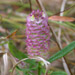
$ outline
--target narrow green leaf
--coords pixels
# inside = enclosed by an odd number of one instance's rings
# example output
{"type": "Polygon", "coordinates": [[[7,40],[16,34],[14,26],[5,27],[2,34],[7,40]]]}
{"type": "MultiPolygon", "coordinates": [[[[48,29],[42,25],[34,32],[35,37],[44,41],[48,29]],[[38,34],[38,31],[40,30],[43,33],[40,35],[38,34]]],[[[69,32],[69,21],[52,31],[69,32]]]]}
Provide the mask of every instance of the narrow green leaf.
{"type": "Polygon", "coordinates": [[[55,71],[57,72],[52,72],[51,75],[67,75],[67,73],[62,71],[55,71]]]}
{"type": "Polygon", "coordinates": [[[8,44],[9,50],[12,55],[20,60],[24,58],[27,58],[27,55],[26,55],[22,52],[18,50],[15,46],[12,41],[9,41],[8,44]]]}
{"type": "Polygon", "coordinates": [[[51,62],[52,62],[66,55],[67,54],[75,48],[75,41],[73,41],[73,42],[69,44],[69,45],[65,47],[54,55],[49,58],[48,61],[51,62]]]}
{"type": "Polygon", "coordinates": [[[74,29],[75,29],[75,25],[74,24],[69,22],[65,22],[53,21],[50,20],[48,21],[56,24],[62,25],[66,27],[68,27],[74,29]]]}

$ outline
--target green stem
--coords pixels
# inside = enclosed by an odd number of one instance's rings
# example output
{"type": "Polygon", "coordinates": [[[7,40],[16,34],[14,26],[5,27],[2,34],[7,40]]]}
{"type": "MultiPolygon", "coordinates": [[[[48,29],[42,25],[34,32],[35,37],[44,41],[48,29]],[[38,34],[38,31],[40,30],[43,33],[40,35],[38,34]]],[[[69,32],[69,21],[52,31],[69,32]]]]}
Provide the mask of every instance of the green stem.
{"type": "Polygon", "coordinates": [[[38,66],[38,75],[41,75],[41,63],[39,61],[38,66]]]}

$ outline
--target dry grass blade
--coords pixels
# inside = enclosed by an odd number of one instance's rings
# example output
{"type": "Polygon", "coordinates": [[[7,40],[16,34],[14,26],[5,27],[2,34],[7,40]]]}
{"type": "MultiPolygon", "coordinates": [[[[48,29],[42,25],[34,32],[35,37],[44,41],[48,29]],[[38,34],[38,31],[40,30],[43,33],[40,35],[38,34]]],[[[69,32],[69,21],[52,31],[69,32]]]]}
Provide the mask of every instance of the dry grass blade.
{"type": "MultiPolygon", "coordinates": [[[[14,57],[9,53],[8,52],[8,56],[9,56],[11,61],[13,65],[13,66],[17,64],[17,63],[14,57]]],[[[18,71],[20,75],[22,75],[24,74],[20,71],[18,71]]],[[[13,74],[11,73],[11,75],[15,75],[13,74]]]]}
{"type": "Polygon", "coordinates": [[[4,68],[4,75],[7,75],[8,71],[8,56],[6,52],[3,56],[4,68]]]}
{"type": "Polygon", "coordinates": [[[15,35],[18,30],[15,30],[12,34],[8,35],[7,38],[11,38],[11,37],[15,36],[15,35]]]}
{"type": "Polygon", "coordinates": [[[28,59],[30,58],[25,58],[21,60],[14,65],[12,71],[11,75],[14,75],[14,71],[17,65],[23,61],[27,60],[28,59]]]}
{"type": "Polygon", "coordinates": [[[7,39],[15,37],[15,35],[18,30],[15,30],[15,31],[6,37],[1,37],[0,40],[2,41],[3,40],[7,40],[7,39]]]}
{"type": "Polygon", "coordinates": [[[2,55],[6,53],[7,52],[1,51],[0,52],[0,57],[4,56],[2,55]]]}

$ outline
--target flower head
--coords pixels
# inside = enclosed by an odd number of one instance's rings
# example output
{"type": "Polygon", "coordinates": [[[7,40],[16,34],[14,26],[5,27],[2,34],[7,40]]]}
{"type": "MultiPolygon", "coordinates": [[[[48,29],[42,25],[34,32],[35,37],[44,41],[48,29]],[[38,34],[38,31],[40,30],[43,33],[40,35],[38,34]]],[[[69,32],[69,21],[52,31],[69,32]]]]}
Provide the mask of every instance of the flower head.
{"type": "Polygon", "coordinates": [[[29,56],[30,57],[39,56],[45,58],[47,58],[49,56],[48,49],[49,51],[50,41],[50,36],[49,31],[50,33],[48,23],[48,19],[42,11],[41,12],[38,10],[33,10],[31,14],[27,17],[26,31],[27,40],[26,38],[27,51],[29,56]]]}

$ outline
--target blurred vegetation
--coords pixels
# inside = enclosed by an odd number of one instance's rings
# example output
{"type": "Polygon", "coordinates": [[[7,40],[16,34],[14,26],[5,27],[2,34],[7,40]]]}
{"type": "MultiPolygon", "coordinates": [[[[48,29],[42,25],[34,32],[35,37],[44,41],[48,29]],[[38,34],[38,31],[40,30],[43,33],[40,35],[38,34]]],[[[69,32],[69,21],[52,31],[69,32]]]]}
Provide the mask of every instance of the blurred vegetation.
{"type": "MultiPolygon", "coordinates": [[[[17,1],[11,0],[12,1],[7,0],[9,1],[5,0],[7,1],[3,0],[0,0],[0,37],[5,37],[9,35],[17,29],[18,30],[15,36],[14,38],[13,36],[13,41],[14,41],[18,49],[25,53],[28,51],[26,51],[25,40],[26,39],[25,32],[26,18],[29,13],[31,12],[30,9],[30,5],[28,0],[25,1],[23,0],[23,4],[22,2],[18,0],[17,1]]],[[[61,34],[61,38],[62,46],[64,47],[71,42],[75,40],[75,22],[63,22],[53,21],[49,20],[49,24],[52,26],[53,26],[55,32],[58,36],[58,33],[59,25],[62,29],[61,34]]],[[[46,9],[48,16],[51,16],[60,11],[60,7],[62,2],[62,0],[51,0],[51,2],[48,0],[47,1],[45,0],[46,1],[43,0],[43,3],[46,9]]],[[[75,66],[74,68],[75,64],[75,50],[73,53],[73,51],[67,55],[66,58],[69,60],[67,60],[69,63],[72,71],[74,74],[75,66]]],[[[50,56],[51,56],[56,53],[59,49],[56,44],[55,42],[55,38],[53,37],[51,32],[50,31],[51,37],[51,42],[50,51],[49,49],[50,56]]],[[[56,61],[56,63],[51,64],[55,67],[53,67],[50,69],[54,71],[57,70],[57,71],[60,70],[58,69],[63,70],[62,66],[61,59],[60,59],[56,61]]],[[[65,12],[64,11],[64,16],[67,16],[75,18],[75,7],[71,8],[65,12]]],[[[39,9],[39,8],[36,2],[34,1],[36,0],[32,0],[32,9],[34,10],[39,9]]],[[[75,0],[68,0],[66,6],[66,8],[65,9],[72,6],[73,4],[74,6],[74,2],[73,1],[75,0]],[[72,1],[72,3],[68,3],[71,1],[72,1]]],[[[1,43],[2,41],[3,40],[0,40],[1,43]]],[[[54,75],[54,73],[51,74],[54,75]]],[[[4,49],[3,47],[2,49],[4,49]]],[[[56,72],[58,73],[60,72],[56,72]]],[[[0,45],[1,47],[1,44],[0,45]]]]}

